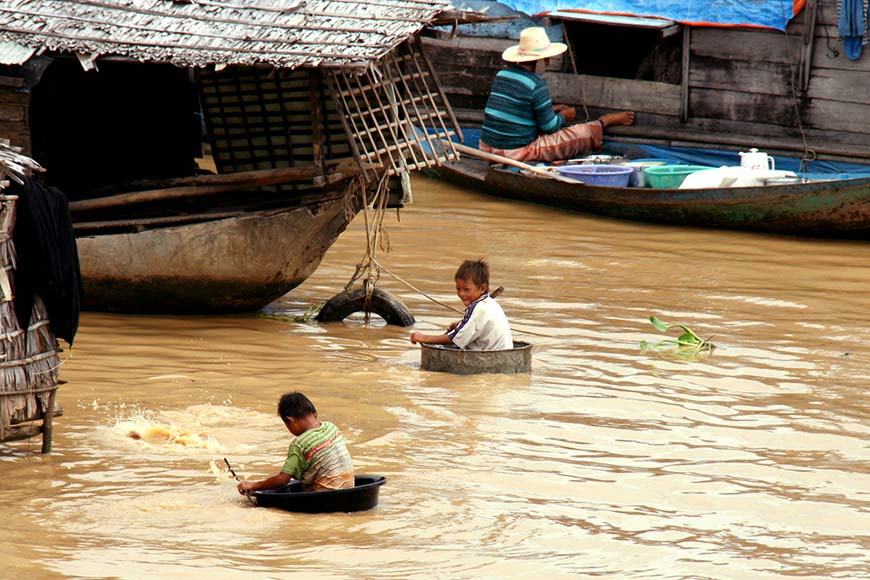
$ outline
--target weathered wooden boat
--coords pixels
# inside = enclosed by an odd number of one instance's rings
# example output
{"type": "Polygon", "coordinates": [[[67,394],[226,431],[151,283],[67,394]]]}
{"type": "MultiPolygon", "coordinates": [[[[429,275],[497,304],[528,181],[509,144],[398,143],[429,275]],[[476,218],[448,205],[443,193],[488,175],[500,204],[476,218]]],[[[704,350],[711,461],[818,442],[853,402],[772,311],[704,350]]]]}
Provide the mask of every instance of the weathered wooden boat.
{"type": "Polygon", "coordinates": [[[340,512],[354,512],[368,510],[378,505],[380,487],[386,483],[386,477],[373,475],[355,475],[355,487],[340,490],[318,491],[303,491],[301,482],[293,481],[288,485],[277,489],[251,492],[249,497],[253,498],[257,505],[263,507],[274,507],[294,512],[313,513],[340,512]]]}
{"type": "Polygon", "coordinates": [[[552,60],[545,74],[553,101],[577,107],[579,120],[618,110],[634,110],[637,122],[629,127],[608,127],[607,135],[673,144],[746,150],[753,146],[777,155],[789,153],[809,159],[867,162],[870,158],[870,129],[864,120],[870,117],[870,59],[866,54],[855,60],[846,56],[838,26],[838,2],[818,0],[734,2],[730,3],[687,3],[683,0],[658,0],[640,3],[629,0],[579,0],[569,3],[552,0],[501,0],[521,19],[511,26],[477,24],[425,39],[427,51],[461,123],[479,127],[493,77],[505,65],[500,52],[517,42],[520,28],[533,25],[547,25],[551,40],[567,43],[569,51],[552,60]]]}
{"type": "Polygon", "coordinates": [[[417,37],[424,27],[438,20],[448,7],[444,0],[428,0],[410,5],[399,0],[385,0],[362,14],[337,14],[329,1],[313,0],[277,8],[268,3],[218,2],[208,6],[186,2],[143,3],[112,0],[91,4],[68,0],[31,0],[6,3],[0,13],[0,132],[45,167],[44,185],[59,187],[67,196],[79,245],[85,308],[123,311],[195,312],[255,309],[291,290],[315,270],[326,251],[364,204],[380,203],[384,180],[455,157],[455,152],[421,155],[409,126],[424,127],[442,138],[459,130],[417,37]]]}
{"type": "Polygon", "coordinates": [[[690,189],[666,189],[594,186],[579,182],[571,183],[531,173],[513,171],[505,167],[466,157],[460,161],[446,164],[438,170],[438,175],[450,181],[498,196],[614,218],[654,223],[740,230],[806,236],[870,239],[870,177],[753,187],[690,189]]]}
{"type": "Polygon", "coordinates": [[[512,349],[492,351],[477,351],[461,349],[454,346],[421,344],[421,369],[431,371],[466,375],[471,374],[494,373],[510,374],[531,372],[531,357],[532,345],[525,342],[515,341],[512,349]]]}
{"type": "Polygon", "coordinates": [[[259,309],[295,288],[316,270],[326,252],[354,217],[360,202],[348,196],[321,197],[300,207],[240,213],[226,217],[162,228],[101,235],[77,235],[83,281],[83,306],[88,309],[190,313],[239,311],[259,309]]]}
{"type": "MultiPolygon", "coordinates": [[[[575,106],[580,117],[594,118],[616,110],[635,111],[635,125],[608,127],[606,142],[711,149],[735,153],[756,147],[773,155],[800,158],[803,173],[838,173],[837,164],[870,164],[870,128],[859,120],[870,118],[870,58],[846,58],[838,35],[838,3],[809,0],[784,3],[771,0],[721,5],[668,0],[640,3],[624,0],[580,0],[572,4],[550,0],[502,0],[522,20],[510,30],[500,25],[475,25],[426,39],[427,50],[464,127],[480,127],[493,76],[505,65],[500,52],[517,42],[519,29],[532,25],[547,25],[551,40],[565,42],[570,50],[551,61],[545,75],[554,102],[575,106]]],[[[619,218],[677,224],[805,235],[868,238],[868,183],[866,178],[765,187],[695,190],[610,189],[560,183],[524,174],[512,174],[468,159],[441,169],[439,173],[461,184],[505,196],[619,218]]]]}

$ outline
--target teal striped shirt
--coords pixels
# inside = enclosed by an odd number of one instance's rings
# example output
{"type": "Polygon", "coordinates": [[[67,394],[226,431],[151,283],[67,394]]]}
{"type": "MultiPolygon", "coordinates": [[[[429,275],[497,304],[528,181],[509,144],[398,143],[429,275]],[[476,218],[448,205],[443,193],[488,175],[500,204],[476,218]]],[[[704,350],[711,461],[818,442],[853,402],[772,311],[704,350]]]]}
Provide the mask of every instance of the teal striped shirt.
{"type": "Polygon", "coordinates": [[[481,137],[481,141],[494,148],[507,150],[516,149],[529,144],[542,134],[551,134],[562,128],[565,122],[562,116],[553,112],[551,97],[545,80],[541,76],[515,65],[499,71],[493,82],[489,98],[486,105],[481,137]]]}

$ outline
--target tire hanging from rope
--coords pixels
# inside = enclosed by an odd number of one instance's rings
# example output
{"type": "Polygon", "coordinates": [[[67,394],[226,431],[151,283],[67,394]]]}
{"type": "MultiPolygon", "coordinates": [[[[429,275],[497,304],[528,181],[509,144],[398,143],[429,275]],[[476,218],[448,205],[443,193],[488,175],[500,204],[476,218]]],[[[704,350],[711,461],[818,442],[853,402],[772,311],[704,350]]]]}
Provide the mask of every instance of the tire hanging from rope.
{"type": "Polygon", "coordinates": [[[343,291],[326,302],[317,315],[317,320],[321,322],[337,322],[356,312],[363,312],[365,316],[365,323],[369,324],[372,311],[380,316],[389,324],[406,327],[415,324],[414,317],[401,301],[387,291],[375,287],[380,275],[381,267],[375,258],[378,249],[389,252],[389,237],[383,225],[389,191],[389,174],[385,173],[379,180],[371,210],[365,185],[361,178],[356,183],[361,190],[366,236],[366,252],[343,291]],[[362,279],[362,288],[354,291],[350,289],[358,279],[362,279]]]}

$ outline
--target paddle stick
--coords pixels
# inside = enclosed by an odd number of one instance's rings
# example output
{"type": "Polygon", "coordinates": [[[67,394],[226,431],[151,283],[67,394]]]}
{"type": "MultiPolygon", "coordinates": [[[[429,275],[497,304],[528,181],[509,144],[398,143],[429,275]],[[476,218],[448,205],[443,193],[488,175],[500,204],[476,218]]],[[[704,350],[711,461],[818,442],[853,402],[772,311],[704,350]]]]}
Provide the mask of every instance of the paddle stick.
{"type": "MultiPolygon", "coordinates": [[[[225,456],[224,461],[229,471],[232,475],[238,482],[242,482],[241,478],[238,476],[225,456]]],[[[249,492],[245,492],[244,495],[247,499],[252,505],[256,505],[256,503],[252,497],[250,496],[249,492]]]]}
{"type": "Polygon", "coordinates": [[[240,482],[242,481],[238,475],[236,473],[227,459],[228,458],[224,458],[224,461],[229,471],[236,480],[240,482]]]}
{"type": "Polygon", "coordinates": [[[462,144],[453,142],[452,144],[455,149],[461,153],[476,157],[488,161],[508,165],[529,171],[533,173],[537,174],[568,183],[576,184],[579,181],[564,177],[557,173],[547,171],[538,167],[534,166],[499,155],[482,151],[462,144]]]}

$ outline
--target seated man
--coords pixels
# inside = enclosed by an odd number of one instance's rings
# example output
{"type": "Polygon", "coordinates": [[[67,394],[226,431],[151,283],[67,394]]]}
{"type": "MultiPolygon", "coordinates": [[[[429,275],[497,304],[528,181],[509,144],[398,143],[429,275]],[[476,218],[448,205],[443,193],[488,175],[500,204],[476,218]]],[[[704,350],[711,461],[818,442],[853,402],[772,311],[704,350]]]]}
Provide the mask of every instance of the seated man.
{"type": "Polygon", "coordinates": [[[480,142],[480,150],[525,162],[570,159],[597,149],[602,145],[604,128],[610,125],[631,125],[634,121],[634,112],[624,112],[605,114],[595,121],[568,126],[576,117],[576,109],[565,105],[553,105],[547,85],[541,74],[550,57],[563,53],[568,47],[562,43],[550,43],[544,28],[531,27],[523,30],[518,44],[505,50],[501,57],[512,65],[498,73],[493,83],[486,107],[480,142]]]}

